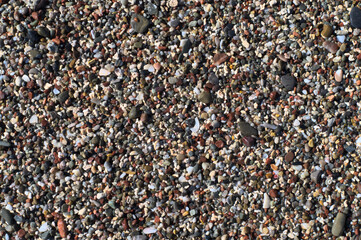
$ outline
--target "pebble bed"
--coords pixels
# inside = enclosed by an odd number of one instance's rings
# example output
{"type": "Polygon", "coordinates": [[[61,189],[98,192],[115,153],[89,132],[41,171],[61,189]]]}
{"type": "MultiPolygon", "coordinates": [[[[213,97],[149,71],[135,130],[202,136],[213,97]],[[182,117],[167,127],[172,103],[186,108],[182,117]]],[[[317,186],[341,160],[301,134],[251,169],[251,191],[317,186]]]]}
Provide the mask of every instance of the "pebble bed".
{"type": "Polygon", "coordinates": [[[0,239],[121,239],[134,240],[157,239],[264,239],[360,239],[361,213],[361,162],[361,101],[361,11],[359,1],[247,0],[91,0],[76,1],[54,0],[0,0],[0,239]]]}

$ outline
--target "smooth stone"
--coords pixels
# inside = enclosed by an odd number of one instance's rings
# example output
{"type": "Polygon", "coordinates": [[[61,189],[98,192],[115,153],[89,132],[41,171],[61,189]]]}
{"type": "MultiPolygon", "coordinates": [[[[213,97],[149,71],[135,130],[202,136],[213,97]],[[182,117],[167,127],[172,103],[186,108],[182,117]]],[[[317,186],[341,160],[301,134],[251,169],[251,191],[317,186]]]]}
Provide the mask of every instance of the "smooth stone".
{"type": "Polygon", "coordinates": [[[335,76],[335,80],[338,82],[341,82],[342,80],[343,75],[343,71],[340,69],[336,71],[334,75],[335,76]]]}
{"type": "Polygon", "coordinates": [[[258,130],[251,126],[249,123],[245,122],[241,122],[239,125],[240,131],[242,135],[243,136],[248,137],[253,136],[257,136],[258,134],[258,130]]]}
{"type": "Polygon", "coordinates": [[[1,211],[0,215],[10,226],[14,226],[16,223],[14,219],[14,214],[8,210],[4,208],[1,211]]]}
{"type": "Polygon", "coordinates": [[[289,162],[293,161],[293,160],[295,156],[293,152],[291,151],[289,152],[285,155],[285,161],[289,163],[289,162]]]}
{"type": "Polygon", "coordinates": [[[135,42],[133,46],[134,48],[138,49],[142,47],[142,42],[135,42]]]}
{"type": "Polygon", "coordinates": [[[144,33],[147,29],[149,25],[149,20],[144,17],[138,14],[133,14],[131,20],[131,26],[134,30],[136,32],[140,33],[144,33]]]}
{"type": "Polygon", "coordinates": [[[332,230],[332,234],[335,236],[341,236],[344,230],[344,228],[346,220],[347,215],[345,213],[341,212],[339,212],[336,217],[333,223],[332,230]]]}
{"type": "Polygon", "coordinates": [[[27,36],[30,42],[34,44],[39,43],[41,39],[41,37],[37,32],[32,30],[28,30],[28,32],[27,36]]]}
{"type": "Polygon", "coordinates": [[[199,94],[198,99],[200,101],[206,104],[208,104],[212,102],[212,98],[211,93],[207,91],[203,91],[203,92],[199,94]]]}
{"type": "Polygon", "coordinates": [[[99,75],[100,76],[106,76],[110,75],[111,72],[107,70],[102,68],[101,70],[100,68],[99,75]]]}
{"type": "Polygon", "coordinates": [[[130,119],[134,119],[139,118],[141,114],[140,110],[136,107],[133,107],[130,111],[128,115],[128,116],[130,119]]]}
{"type": "Polygon", "coordinates": [[[270,200],[271,202],[270,198],[267,193],[264,193],[263,206],[264,209],[266,209],[270,208],[270,200]]]}
{"type": "Polygon", "coordinates": [[[34,124],[38,123],[38,119],[37,115],[33,115],[30,119],[29,122],[30,124],[34,124]]]}
{"type": "Polygon", "coordinates": [[[147,6],[148,14],[153,15],[157,15],[158,13],[158,9],[156,5],[152,3],[149,3],[147,6]]]}
{"type": "Polygon", "coordinates": [[[104,66],[104,69],[110,72],[113,72],[115,69],[114,65],[110,64],[108,64],[104,66]]]}
{"type": "Polygon", "coordinates": [[[0,150],[2,148],[6,148],[11,146],[11,144],[7,142],[3,141],[0,141],[0,150]]]}
{"type": "Polygon", "coordinates": [[[350,14],[350,18],[351,26],[357,28],[361,28],[361,9],[357,7],[353,7],[351,10],[350,14]]]}
{"type": "Polygon", "coordinates": [[[169,26],[173,27],[174,28],[178,26],[180,22],[180,21],[177,17],[177,19],[172,20],[169,22],[169,26]]]}
{"type": "Polygon", "coordinates": [[[50,38],[51,36],[49,29],[45,27],[40,26],[40,27],[37,28],[37,33],[41,36],[46,38],[50,38]]]}
{"type": "Polygon", "coordinates": [[[288,92],[289,91],[293,90],[296,85],[297,82],[295,78],[289,74],[282,76],[281,79],[282,84],[285,88],[288,92]]]}
{"type": "Polygon", "coordinates": [[[338,48],[337,44],[334,43],[329,41],[325,41],[323,44],[323,47],[330,52],[334,54],[337,52],[338,48]]]}
{"type": "Polygon", "coordinates": [[[50,229],[49,231],[48,231],[41,233],[40,234],[40,238],[44,240],[48,240],[51,239],[52,235],[52,233],[50,229]]]}
{"type": "Polygon", "coordinates": [[[39,51],[35,49],[33,49],[29,51],[29,55],[31,59],[41,58],[41,55],[39,51]]]}
{"type": "Polygon", "coordinates": [[[217,66],[221,64],[226,61],[229,57],[227,54],[223,53],[217,53],[214,57],[213,59],[215,67],[216,66],[217,66]]]}
{"type": "Polygon", "coordinates": [[[322,171],[321,170],[317,170],[311,173],[311,180],[315,183],[319,183],[321,179],[321,175],[322,171]]]}
{"type": "Polygon", "coordinates": [[[19,77],[16,77],[15,81],[15,85],[19,87],[21,86],[22,82],[22,78],[18,76],[19,77]]]}
{"type": "Polygon", "coordinates": [[[342,43],[344,43],[346,37],[343,35],[339,35],[338,37],[337,35],[337,40],[342,43]]]}
{"type": "Polygon", "coordinates": [[[213,71],[209,76],[208,79],[209,82],[214,85],[218,85],[219,84],[219,80],[217,76],[213,71]]]}
{"type": "Polygon", "coordinates": [[[177,154],[177,157],[176,157],[178,161],[183,161],[184,160],[186,156],[183,154],[177,154]]]}
{"type": "Polygon", "coordinates": [[[178,81],[178,79],[174,77],[169,77],[168,82],[171,84],[176,84],[178,81]]]}
{"type": "Polygon", "coordinates": [[[332,32],[332,27],[328,24],[323,24],[323,29],[321,33],[321,35],[325,38],[327,38],[331,36],[332,32]]]}
{"type": "Polygon", "coordinates": [[[41,232],[45,232],[51,229],[50,228],[50,227],[46,221],[45,223],[44,223],[40,226],[39,231],[39,232],[43,233],[41,232]]]}
{"type": "Polygon", "coordinates": [[[105,169],[109,172],[113,171],[112,170],[112,165],[110,161],[106,161],[104,164],[105,169]]]}
{"type": "Polygon", "coordinates": [[[144,228],[143,231],[144,234],[152,234],[157,232],[157,229],[151,226],[151,227],[144,228]]]}
{"type": "Polygon", "coordinates": [[[146,240],[149,238],[145,235],[137,235],[135,236],[134,236],[130,239],[133,240],[146,240]]]}
{"type": "Polygon", "coordinates": [[[58,101],[61,103],[64,103],[69,97],[69,92],[67,91],[63,91],[65,92],[60,93],[58,97],[58,101]]]}
{"type": "Polygon", "coordinates": [[[255,139],[251,137],[247,136],[243,137],[242,140],[243,144],[247,146],[248,147],[254,146],[255,144],[255,139]]]}
{"type": "Polygon", "coordinates": [[[181,41],[182,53],[188,53],[188,52],[192,46],[192,44],[190,40],[188,39],[184,40],[186,41],[182,40],[181,41]],[[183,41],[185,42],[182,42],[183,41]]]}

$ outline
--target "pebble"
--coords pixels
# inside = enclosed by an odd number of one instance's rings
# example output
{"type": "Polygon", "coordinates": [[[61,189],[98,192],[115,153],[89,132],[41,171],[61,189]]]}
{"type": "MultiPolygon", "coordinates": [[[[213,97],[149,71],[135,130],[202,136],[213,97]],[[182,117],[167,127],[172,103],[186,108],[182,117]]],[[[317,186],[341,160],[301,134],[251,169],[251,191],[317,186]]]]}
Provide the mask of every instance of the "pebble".
{"type": "Polygon", "coordinates": [[[59,219],[57,222],[58,232],[59,230],[60,237],[65,238],[67,237],[67,231],[65,223],[63,219],[59,219]]]}
{"type": "Polygon", "coordinates": [[[264,209],[269,209],[270,207],[270,201],[271,201],[267,193],[264,193],[263,206],[264,209]]]}
{"type": "Polygon", "coordinates": [[[321,178],[321,172],[322,174],[321,170],[315,170],[317,171],[313,171],[311,174],[311,180],[315,183],[319,183],[321,178]]]}
{"type": "Polygon", "coordinates": [[[283,76],[282,75],[281,80],[282,84],[287,91],[289,91],[293,90],[297,83],[296,79],[292,76],[288,74],[283,76]]]}
{"type": "Polygon", "coordinates": [[[229,58],[227,54],[223,53],[218,53],[216,55],[215,54],[213,59],[214,65],[218,66],[219,65],[223,63],[229,58]]]}
{"type": "Polygon", "coordinates": [[[332,27],[328,24],[323,24],[323,29],[321,33],[321,34],[324,38],[328,38],[329,37],[332,35],[332,27]]]}
{"type": "Polygon", "coordinates": [[[157,229],[153,227],[148,227],[144,229],[143,228],[143,233],[146,234],[152,234],[157,232],[157,229]]]}
{"type": "Polygon", "coordinates": [[[69,92],[67,91],[63,91],[65,92],[61,92],[58,96],[58,101],[61,103],[65,103],[66,99],[67,101],[69,97],[69,92]]]}
{"type": "Polygon", "coordinates": [[[133,107],[130,111],[128,117],[129,115],[129,119],[135,119],[140,117],[141,113],[138,107],[133,107]]]}
{"type": "Polygon", "coordinates": [[[2,208],[0,214],[1,218],[5,220],[7,224],[9,224],[11,226],[15,226],[16,224],[15,220],[14,219],[14,214],[8,210],[4,208],[2,208]]]}
{"type": "Polygon", "coordinates": [[[107,76],[111,74],[111,72],[105,69],[100,69],[99,74],[99,76],[107,76]]]}
{"type": "Polygon", "coordinates": [[[293,161],[295,157],[295,156],[294,152],[290,151],[285,155],[285,161],[289,163],[293,161]]]}
{"type": "Polygon", "coordinates": [[[242,140],[243,144],[247,146],[248,147],[254,146],[255,144],[255,139],[251,137],[247,136],[243,137],[242,140]]]}
{"type": "Polygon", "coordinates": [[[332,227],[332,234],[335,236],[341,236],[343,234],[346,221],[347,215],[347,213],[342,212],[338,212],[337,215],[334,220],[332,227]]]}
{"type": "Polygon", "coordinates": [[[337,52],[338,48],[337,44],[334,43],[329,41],[325,41],[323,44],[323,47],[333,54],[337,52]]]}
{"type": "Polygon", "coordinates": [[[178,79],[174,77],[170,77],[168,80],[169,83],[172,84],[176,84],[178,81],[178,79]]]}
{"type": "Polygon", "coordinates": [[[37,124],[38,123],[38,119],[37,115],[33,115],[30,119],[29,122],[32,124],[37,124]]]}
{"type": "Polygon", "coordinates": [[[242,135],[243,136],[247,137],[256,136],[258,135],[258,130],[254,128],[248,123],[244,122],[240,122],[239,127],[240,131],[242,135]]]}
{"type": "Polygon", "coordinates": [[[144,17],[138,14],[133,14],[131,20],[131,27],[138,33],[144,34],[147,29],[149,25],[149,21],[144,17]]]}
{"type": "Polygon", "coordinates": [[[343,75],[343,71],[340,69],[336,71],[334,75],[335,77],[336,82],[341,82],[342,80],[343,75]]]}
{"type": "Polygon", "coordinates": [[[203,91],[203,92],[199,94],[198,99],[198,100],[202,102],[202,103],[209,104],[212,102],[212,98],[211,93],[207,91],[203,91]]]}
{"type": "Polygon", "coordinates": [[[352,8],[350,14],[350,18],[351,26],[355,28],[361,28],[361,9],[355,6],[355,7],[352,8]]]}

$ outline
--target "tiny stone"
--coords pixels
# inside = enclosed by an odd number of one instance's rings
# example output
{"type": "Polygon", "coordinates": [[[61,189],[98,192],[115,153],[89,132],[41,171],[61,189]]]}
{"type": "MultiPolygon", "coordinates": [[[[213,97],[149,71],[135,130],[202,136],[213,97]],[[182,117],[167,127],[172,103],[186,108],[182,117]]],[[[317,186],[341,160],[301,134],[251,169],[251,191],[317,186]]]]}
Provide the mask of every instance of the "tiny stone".
{"type": "Polygon", "coordinates": [[[342,69],[341,71],[340,69],[336,71],[334,75],[335,76],[335,80],[338,82],[341,82],[342,80],[343,74],[342,69]]]}
{"type": "Polygon", "coordinates": [[[110,75],[110,71],[109,71],[105,69],[101,69],[99,72],[99,76],[106,76],[110,75]]]}
{"type": "Polygon", "coordinates": [[[38,119],[37,115],[34,115],[30,118],[29,122],[32,124],[34,124],[38,123],[38,119]]]}
{"type": "Polygon", "coordinates": [[[249,136],[246,136],[242,138],[242,140],[243,144],[244,144],[248,147],[254,146],[255,144],[255,139],[249,136]]]}
{"type": "Polygon", "coordinates": [[[252,127],[249,123],[243,122],[242,121],[239,125],[240,131],[243,137],[244,136],[249,137],[253,135],[253,136],[257,136],[258,134],[258,130],[252,127]]]}
{"type": "Polygon", "coordinates": [[[346,220],[347,215],[346,214],[342,212],[338,212],[338,213],[333,223],[332,230],[332,234],[335,236],[341,236],[344,230],[344,228],[346,220]]]}
{"type": "Polygon", "coordinates": [[[287,91],[289,91],[293,90],[296,85],[297,82],[295,78],[292,76],[288,74],[289,75],[285,75],[281,77],[281,81],[283,86],[284,86],[287,91]]]}
{"type": "Polygon", "coordinates": [[[267,193],[264,193],[263,206],[264,209],[266,209],[270,208],[270,199],[267,193]]]}
{"type": "Polygon", "coordinates": [[[269,192],[269,196],[272,198],[277,198],[278,194],[277,190],[273,189],[272,188],[269,192]]]}
{"type": "Polygon", "coordinates": [[[329,41],[325,41],[323,44],[323,47],[333,54],[337,52],[338,48],[337,44],[334,43],[329,41]]]}
{"type": "Polygon", "coordinates": [[[130,111],[128,117],[131,119],[135,119],[140,117],[141,113],[137,107],[133,107],[130,111]]]}
{"type": "Polygon", "coordinates": [[[174,77],[170,77],[168,80],[169,83],[172,84],[176,84],[178,81],[178,79],[174,77]]]}
{"type": "Polygon", "coordinates": [[[289,163],[292,162],[295,156],[293,152],[291,151],[289,152],[285,155],[285,161],[289,163]]]}
{"type": "Polygon", "coordinates": [[[134,30],[135,31],[139,33],[144,33],[147,29],[149,25],[149,21],[144,17],[138,14],[133,14],[131,20],[131,25],[134,30]]]}
{"type": "Polygon", "coordinates": [[[11,226],[15,226],[16,224],[15,220],[14,219],[14,214],[12,213],[8,210],[4,208],[1,211],[0,215],[6,222],[8,224],[11,226]]]}
{"type": "Polygon", "coordinates": [[[217,66],[221,64],[226,61],[229,57],[227,54],[223,53],[219,53],[215,55],[213,59],[215,65],[217,66]]]}
{"type": "Polygon", "coordinates": [[[321,177],[321,173],[323,173],[319,170],[317,170],[311,173],[311,180],[315,183],[319,183],[321,177]]]}
{"type": "Polygon", "coordinates": [[[212,98],[211,93],[207,91],[202,91],[204,92],[200,93],[198,97],[199,101],[204,102],[202,103],[208,104],[212,102],[212,98]]]}
{"type": "Polygon", "coordinates": [[[65,103],[65,102],[69,97],[69,92],[67,91],[65,91],[63,92],[58,95],[58,99],[60,103],[65,103]]]}
{"type": "Polygon", "coordinates": [[[331,36],[332,32],[332,27],[328,24],[323,24],[323,29],[321,33],[321,35],[325,38],[327,38],[331,36]]]}

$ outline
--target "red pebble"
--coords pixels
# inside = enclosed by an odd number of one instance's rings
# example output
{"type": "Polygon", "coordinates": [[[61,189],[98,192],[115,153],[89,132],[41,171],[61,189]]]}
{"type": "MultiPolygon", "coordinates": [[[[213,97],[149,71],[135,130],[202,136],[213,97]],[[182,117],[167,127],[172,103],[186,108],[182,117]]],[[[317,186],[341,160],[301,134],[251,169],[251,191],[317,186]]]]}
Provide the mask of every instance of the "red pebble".
{"type": "Polygon", "coordinates": [[[59,219],[57,223],[58,230],[60,234],[60,235],[62,238],[66,238],[67,234],[67,231],[64,220],[63,219],[59,219]]]}
{"type": "Polygon", "coordinates": [[[255,139],[251,137],[247,136],[243,137],[242,140],[243,144],[244,144],[248,147],[254,146],[255,144],[255,139]]]}

